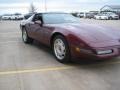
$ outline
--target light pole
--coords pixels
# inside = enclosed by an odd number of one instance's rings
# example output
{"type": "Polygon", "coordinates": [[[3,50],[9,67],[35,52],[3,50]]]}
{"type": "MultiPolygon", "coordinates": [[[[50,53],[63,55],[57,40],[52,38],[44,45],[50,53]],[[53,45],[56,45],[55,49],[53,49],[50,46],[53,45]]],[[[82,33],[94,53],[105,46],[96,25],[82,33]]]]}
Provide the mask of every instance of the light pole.
{"type": "Polygon", "coordinates": [[[45,6],[45,13],[47,10],[47,2],[48,1],[44,0],[45,6]]]}

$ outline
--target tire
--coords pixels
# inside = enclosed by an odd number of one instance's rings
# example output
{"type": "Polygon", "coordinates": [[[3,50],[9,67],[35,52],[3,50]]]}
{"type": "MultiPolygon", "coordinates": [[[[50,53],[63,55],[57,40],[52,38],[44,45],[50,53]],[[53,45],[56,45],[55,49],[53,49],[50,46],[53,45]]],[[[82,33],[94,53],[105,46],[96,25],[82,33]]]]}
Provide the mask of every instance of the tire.
{"type": "Polygon", "coordinates": [[[58,61],[62,63],[66,63],[70,62],[70,58],[71,58],[69,46],[66,39],[61,35],[57,35],[53,40],[52,46],[52,50],[54,55],[58,61]]]}
{"type": "Polygon", "coordinates": [[[26,30],[25,29],[24,27],[22,30],[22,39],[24,43],[32,43],[33,41],[33,39],[29,37],[26,30]]]}
{"type": "Polygon", "coordinates": [[[110,17],[109,16],[109,20],[112,20],[114,18],[110,17]]]}
{"type": "Polygon", "coordinates": [[[16,16],[15,19],[16,20],[17,20],[16,16]]]}

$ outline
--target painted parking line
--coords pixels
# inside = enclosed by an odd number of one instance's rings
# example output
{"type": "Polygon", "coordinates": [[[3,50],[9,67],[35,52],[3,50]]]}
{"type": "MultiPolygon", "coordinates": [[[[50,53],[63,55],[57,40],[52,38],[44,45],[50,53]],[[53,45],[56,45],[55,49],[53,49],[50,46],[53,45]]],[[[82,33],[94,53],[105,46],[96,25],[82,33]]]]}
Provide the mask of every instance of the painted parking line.
{"type": "Polygon", "coordinates": [[[97,66],[102,66],[109,65],[120,64],[120,61],[112,61],[108,62],[98,62],[93,64],[89,64],[85,65],[86,64],[82,65],[78,64],[75,66],[84,66],[85,67],[94,66],[92,67],[97,66]]]}
{"type": "MultiPolygon", "coordinates": [[[[101,66],[112,65],[116,64],[120,64],[120,61],[116,62],[112,62],[106,63],[108,62],[104,63],[99,63],[88,65],[89,66],[94,66],[92,67],[101,66]]],[[[86,66],[87,66],[87,65],[86,64],[86,66]]]]}
{"type": "Polygon", "coordinates": [[[0,34],[4,34],[2,35],[7,34],[22,34],[19,32],[0,32],[0,34]]]}
{"type": "Polygon", "coordinates": [[[69,69],[74,67],[72,66],[65,66],[63,67],[53,67],[47,68],[33,69],[27,69],[29,70],[25,69],[27,70],[22,70],[10,71],[6,71],[0,72],[0,75],[4,75],[17,74],[29,73],[38,72],[44,72],[51,71],[64,70],[69,69]]]}
{"type": "Polygon", "coordinates": [[[116,62],[103,63],[99,63],[87,65],[78,65],[80,64],[76,65],[72,65],[60,67],[61,66],[57,67],[58,66],[54,67],[45,68],[35,69],[27,69],[21,70],[17,70],[13,71],[15,70],[11,71],[4,71],[0,72],[0,76],[5,75],[18,74],[30,73],[39,72],[44,72],[53,71],[66,70],[75,68],[79,66],[84,66],[84,67],[88,66],[86,67],[91,66],[98,66],[109,65],[116,64],[120,64],[120,61],[118,61],[116,62]]]}
{"type": "Polygon", "coordinates": [[[1,41],[0,44],[5,44],[14,43],[18,43],[23,41],[1,41]]]}

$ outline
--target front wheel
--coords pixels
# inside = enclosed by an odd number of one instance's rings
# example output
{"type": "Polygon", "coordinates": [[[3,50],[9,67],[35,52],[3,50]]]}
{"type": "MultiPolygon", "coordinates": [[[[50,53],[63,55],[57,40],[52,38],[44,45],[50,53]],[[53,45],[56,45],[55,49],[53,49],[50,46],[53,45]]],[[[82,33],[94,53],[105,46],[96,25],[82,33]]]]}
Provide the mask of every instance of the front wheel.
{"type": "Polygon", "coordinates": [[[25,29],[23,29],[22,32],[22,39],[24,43],[32,43],[33,41],[33,39],[29,37],[25,29]]]}
{"type": "Polygon", "coordinates": [[[60,35],[56,36],[53,40],[52,49],[55,56],[58,61],[62,63],[66,63],[70,61],[70,52],[69,47],[67,41],[62,35],[60,35]]]}
{"type": "Polygon", "coordinates": [[[112,20],[114,18],[110,17],[109,16],[109,20],[112,20]]]}

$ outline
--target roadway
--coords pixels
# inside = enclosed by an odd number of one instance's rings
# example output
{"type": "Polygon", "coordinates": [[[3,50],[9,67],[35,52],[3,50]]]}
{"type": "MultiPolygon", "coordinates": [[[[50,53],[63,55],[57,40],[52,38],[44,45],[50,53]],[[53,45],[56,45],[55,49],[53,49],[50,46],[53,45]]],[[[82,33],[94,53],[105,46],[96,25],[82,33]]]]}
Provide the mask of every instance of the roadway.
{"type": "MultiPolygon", "coordinates": [[[[19,21],[0,21],[0,90],[119,90],[120,84],[120,57],[115,58],[110,60],[100,61],[91,61],[89,60],[85,61],[83,60],[79,61],[75,61],[71,63],[67,64],[62,64],[56,61],[56,60],[52,54],[51,50],[47,47],[43,45],[36,41],[32,44],[25,44],[22,42],[20,29],[19,28],[19,21]]],[[[94,23],[107,25],[116,28],[120,29],[120,20],[115,20],[111,21],[111,20],[107,21],[101,20],[95,20],[81,19],[82,22],[94,23]]]]}

